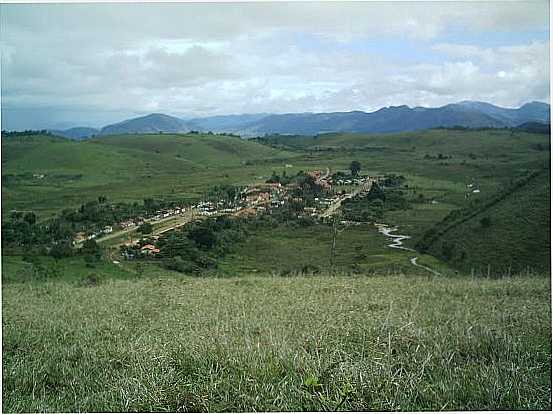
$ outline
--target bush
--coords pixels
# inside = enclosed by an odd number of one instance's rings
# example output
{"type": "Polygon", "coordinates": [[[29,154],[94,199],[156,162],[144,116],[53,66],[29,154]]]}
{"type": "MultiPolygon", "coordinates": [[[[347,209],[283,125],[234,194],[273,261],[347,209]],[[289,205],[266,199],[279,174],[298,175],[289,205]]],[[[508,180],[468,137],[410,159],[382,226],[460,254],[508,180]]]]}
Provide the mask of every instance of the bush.
{"type": "Polygon", "coordinates": [[[144,223],[139,226],[138,231],[143,234],[151,234],[153,231],[153,226],[149,223],[144,223]]]}
{"type": "Polygon", "coordinates": [[[50,250],[49,255],[55,258],[56,259],[60,259],[66,257],[71,257],[73,254],[73,250],[70,245],[69,242],[60,242],[62,243],[55,244],[50,250]]]}
{"type": "Polygon", "coordinates": [[[217,241],[217,237],[211,228],[206,228],[202,226],[198,226],[190,231],[188,235],[188,238],[194,241],[198,248],[205,249],[211,249],[216,245],[217,241]]]}
{"type": "Polygon", "coordinates": [[[480,223],[481,227],[486,228],[490,227],[492,223],[491,218],[489,217],[484,217],[480,219],[480,223]]]}

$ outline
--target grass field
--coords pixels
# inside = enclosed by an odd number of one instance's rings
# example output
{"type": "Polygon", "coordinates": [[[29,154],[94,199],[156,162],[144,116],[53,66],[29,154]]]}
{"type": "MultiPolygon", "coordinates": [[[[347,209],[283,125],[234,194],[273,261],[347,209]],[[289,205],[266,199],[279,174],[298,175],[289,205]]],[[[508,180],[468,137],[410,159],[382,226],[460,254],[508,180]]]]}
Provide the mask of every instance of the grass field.
{"type": "MultiPolygon", "coordinates": [[[[282,225],[272,228],[261,229],[236,246],[234,250],[220,262],[218,273],[225,275],[244,275],[258,273],[282,275],[306,272],[317,273],[327,273],[331,267],[330,262],[332,239],[332,226],[320,224],[308,227],[293,227],[282,225]]],[[[367,224],[358,225],[340,226],[340,232],[337,236],[333,271],[340,273],[369,274],[392,271],[410,273],[417,270],[409,263],[409,259],[417,254],[388,248],[388,239],[378,232],[375,226],[367,224]]]]}
{"type": "MultiPolygon", "coordinates": [[[[192,278],[146,266],[143,270],[147,277],[109,265],[88,271],[97,275],[97,279],[75,274],[73,278],[3,282],[3,406],[5,412],[36,411],[171,411],[462,410],[547,410],[551,408],[551,348],[550,279],[544,276],[521,276],[497,280],[390,275],[368,277],[336,276],[286,277],[192,278]]],[[[13,262],[7,269],[17,268],[13,262]]]]}

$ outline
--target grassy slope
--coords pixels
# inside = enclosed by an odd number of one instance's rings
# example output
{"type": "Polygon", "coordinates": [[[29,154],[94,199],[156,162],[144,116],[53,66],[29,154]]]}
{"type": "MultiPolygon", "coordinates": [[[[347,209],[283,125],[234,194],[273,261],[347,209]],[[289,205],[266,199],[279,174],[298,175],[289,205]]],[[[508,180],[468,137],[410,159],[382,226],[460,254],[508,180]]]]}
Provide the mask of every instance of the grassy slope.
{"type": "MultiPolygon", "coordinates": [[[[327,272],[330,266],[331,236],[331,225],[319,225],[293,228],[283,225],[270,229],[261,229],[236,246],[233,252],[222,259],[219,265],[218,274],[231,275],[247,275],[252,273],[275,274],[294,274],[304,272],[327,272]]],[[[409,259],[418,254],[387,248],[389,241],[377,231],[376,226],[364,225],[341,227],[336,240],[336,245],[334,270],[340,273],[370,274],[402,271],[408,273],[419,270],[410,264],[409,259]]]]}
{"type": "Polygon", "coordinates": [[[452,264],[466,271],[486,272],[489,264],[491,273],[501,273],[510,270],[514,272],[522,271],[528,267],[540,271],[549,271],[551,250],[550,239],[551,234],[550,211],[550,177],[548,171],[544,171],[521,187],[516,189],[506,197],[490,207],[480,210],[468,220],[455,225],[443,234],[432,243],[429,250],[431,254],[444,258],[444,242],[454,246],[454,255],[451,260],[452,264]],[[480,222],[485,217],[491,218],[491,226],[484,228],[480,222]],[[460,257],[464,251],[466,257],[460,257]]]}
{"type": "MultiPolygon", "coordinates": [[[[3,284],[3,402],[5,411],[240,411],[365,410],[464,410],[513,409],[546,410],[551,408],[551,326],[549,277],[518,277],[499,280],[460,278],[451,279],[410,276],[364,277],[308,277],[286,278],[249,277],[222,279],[198,279],[164,272],[147,267],[142,278],[105,266],[90,270],[102,280],[98,286],[82,284],[83,275],[65,279],[3,284]]],[[[24,265],[9,262],[8,271],[26,272],[24,265]]]]}
{"type": "Polygon", "coordinates": [[[94,199],[100,195],[104,195],[113,200],[140,200],[148,196],[196,197],[213,183],[228,182],[248,183],[262,172],[268,174],[271,167],[245,167],[244,163],[250,160],[265,160],[282,164],[281,158],[286,158],[291,154],[232,137],[200,135],[134,135],[109,137],[83,142],[78,142],[49,137],[28,137],[2,140],[2,160],[3,174],[47,174],[44,179],[23,178],[16,183],[9,183],[3,180],[2,191],[5,205],[4,212],[12,208],[33,209],[49,213],[71,205],[78,205],[85,199],[94,199]],[[74,178],[75,174],[82,174],[81,178],[74,178]]]}
{"type": "MultiPolygon", "coordinates": [[[[168,272],[149,265],[124,270],[106,262],[87,269],[80,258],[49,262],[50,279],[34,280],[40,273],[16,257],[3,257],[3,398],[5,411],[187,411],[339,410],[551,409],[551,319],[549,275],[502,279],[434,278],[415,268],[404,276],[365,276],[381,264],[402,269],[410,254],[385,249],[383,236],[360,227],[338,235],[337,266],[346,272],[353,262],[362,264],[362,276],[263,277],[246,276],[223,279],[199,279],[168,272]],[[90,274],[101,280],[98,287],[85,281],[90,274]]],[[[412,210],[387,213],[384,219],[414,237],[445,216],[449,210],[463,205],[465,185],[476,176],[485,195],[492,192],[526,169],[544,164],[549,154],[533,150],[531,146],[546,139],[539,135],[521,134],[512,138],[504,132],[430,132],[383,137],[347,136],[333,139],[352,142],[352,148],[335,152],[296,152],[287,162],[280,159],[291,154],[251,145],[238,155],[204,141],[195,153],[187,143],[200,137],[163,136],[163,148],[155,136],[114,137],[82,144],[60,142],[30,151],[2,142],[4,173],[38,172],[33,165],[41,165],[53,174],[73,174],[72,159],[85,153],[83,178],[72,184],[62,180],[3,187],[4,206],[38,206],[49,212],[105,193],[112,199],[138,199],[157,194],[194,195],[210,184],[250,182],[290,162],[293,170],[313,168],[346,168],[352,159],[360,159],[365,171],[402,173],[408,177],[408,196],[415,199],[419,193],[440,202],[415,204],[412,210]],[[441,153],[455,156],[444,164],[423,157],[441,153]],[[386,151],[361,149],[367,140],[377,146],[388,145],[386,151]],[[66,161],[49,153],[56,146],[56,155],[68,153],[66,161]],[[248,166],[242,164],[243,159],[263,162],[248,166]],[[183,156],[183,148],[189,148],[190,157],[183,156]],[[476,160],[467,155],[479,150],[476,160]]],[[[330,239],[327,229],[319,227],[296,230],[278,229],[257,234],[237,247],[240,254],[225,258],[220,266],[229,274],[254,272],[264,275],[309,264],[326,267],[330,239]]],[[[420,262],[435,266],[426,255],[420,262]]]]}
{"type": "MultiPolygon", "coordinates": [[[[471,131],[428,130],[428,131],[383,135],[347,134],[334,134],[322,135],[318,138],[304,137],[279,137],[277,142],[297,151],[306,151],[322,159],[334,159],[343,163],[346,159],[360,159],[364,171],[390,171],[436,178],[451,181],[466,181],[475,178],[485,181],[488,175],[501,179],[506,179],[529,166],[537,163],[541,166],[549,162],[549,152],[536,150],[535,146],[539,144],[546,146],[549,142],[549,136],[542,134],[512,133],[503,130],[471,131]],[[445,160],[426,160],[424,155],[437,156],[441,154],[453,157],[445,160]],[[333,149],[331,151],[315,151],[316,147],[333,149]]],[[[342,164],[342,168],[347,168],[348,164],[342,164]]]]}

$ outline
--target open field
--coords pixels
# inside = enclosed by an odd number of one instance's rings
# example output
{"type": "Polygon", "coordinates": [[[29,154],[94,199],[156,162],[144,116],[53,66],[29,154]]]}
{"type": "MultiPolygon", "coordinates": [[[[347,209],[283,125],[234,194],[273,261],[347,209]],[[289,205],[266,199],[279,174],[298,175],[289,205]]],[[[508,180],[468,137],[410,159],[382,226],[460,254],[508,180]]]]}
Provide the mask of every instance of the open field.
{"type": "MultiPolygon", "coordinates": [[[[318,225],[302,228],[302,227],[281,226],[261,229],[236,246],[219,264],[219,272],[224,275],[245,275],[254,273],[264,273],[280,275],[293,275],[299,273],[327,273],[330,268],[330,260],[332,240],[332,227],[328,225],[318,225]]],[[[409,273],[418,271],[408,261],[414,255],[409,252],[387,248],[388,239],[378,232],[375,226],[367,224],[342,226],[337,237],[334,264],[334,271],[341,273],[368,274],[390,271],[394,272],[401,271],[409,273]]]]}
{"type": "Polygon", "coordinates": [[[57,279],[3,283],[4,411],[154,411],[451,410],[547,410],[551,408],[551,374],[550,281],[548,276],[521,276],[497,280],[393,275],[372,276],[248,277],[217,279],[192,278],[146,266],[147,277],[113,266],[88,270],[98,278],[74,275],[72,280],[57,279]]]}

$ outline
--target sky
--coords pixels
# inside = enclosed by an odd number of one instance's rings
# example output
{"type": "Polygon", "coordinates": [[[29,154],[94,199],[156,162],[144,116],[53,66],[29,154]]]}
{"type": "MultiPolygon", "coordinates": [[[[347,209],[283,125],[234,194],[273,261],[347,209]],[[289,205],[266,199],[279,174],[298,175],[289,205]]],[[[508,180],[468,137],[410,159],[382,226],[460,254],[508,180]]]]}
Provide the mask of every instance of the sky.
{"type": "Polygon", "coordinates": [[[2,129],[66,128],[79,125],[95,127],[154,112],[189,118],[224,114],[352,111],[373,111],[385,106],[400,105],[435,107],[464,100],[480,100],[507,107],[517,107],[529,101],[549,102],[549,2],[545,0],[528,1],[342,2],[213,3],[81,4],[0,4],[1,97],[2,129]]]}

